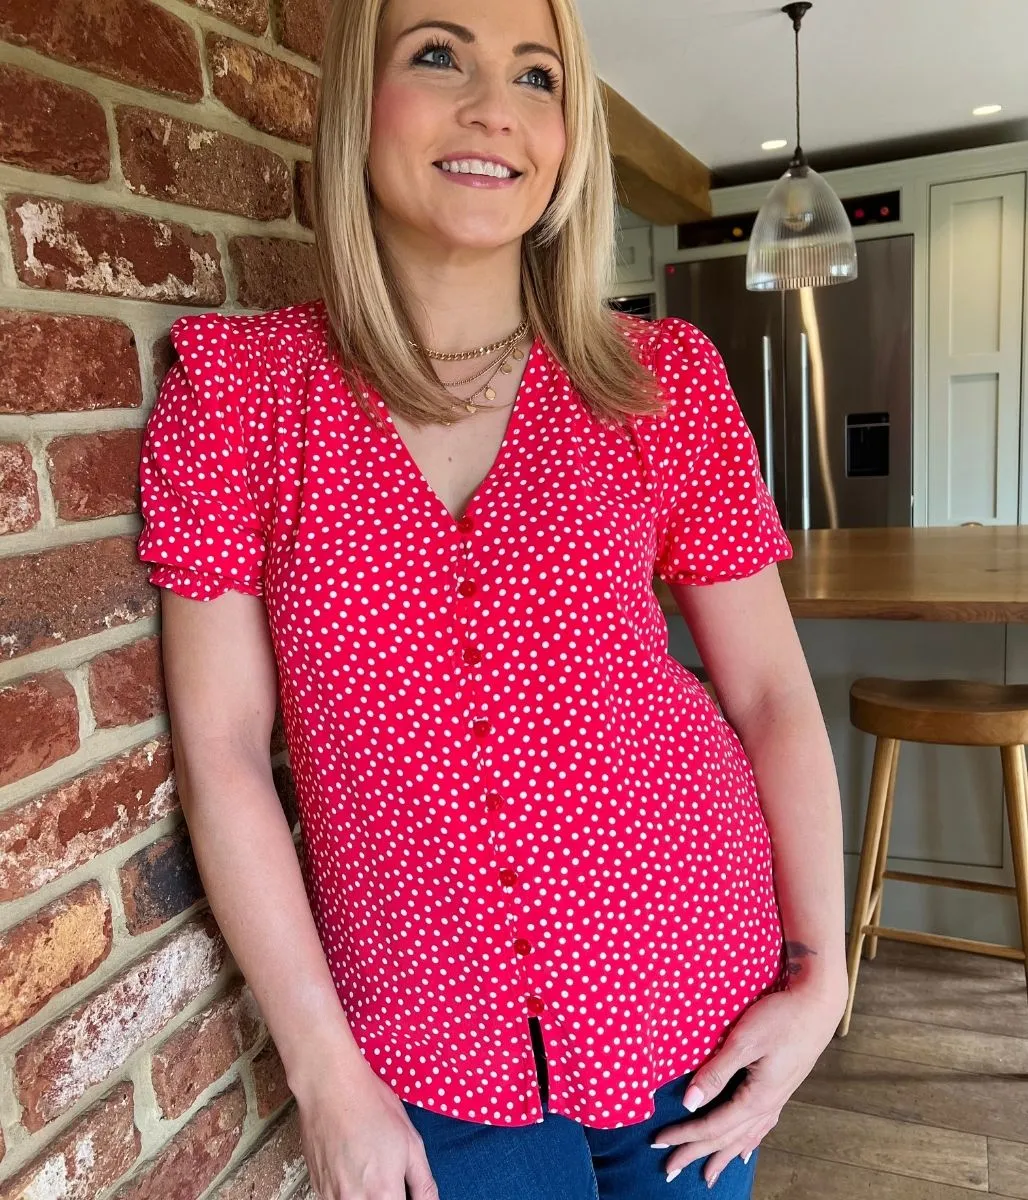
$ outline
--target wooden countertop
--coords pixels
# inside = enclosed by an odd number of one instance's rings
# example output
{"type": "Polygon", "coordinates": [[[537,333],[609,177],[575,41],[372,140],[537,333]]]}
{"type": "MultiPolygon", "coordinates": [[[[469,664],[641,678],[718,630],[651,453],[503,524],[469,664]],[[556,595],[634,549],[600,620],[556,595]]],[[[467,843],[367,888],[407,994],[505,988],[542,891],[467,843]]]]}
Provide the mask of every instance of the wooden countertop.
{"type": "MultiPolygon", "coordinates": [[[[852,618],[1015,623],[1028,622],[1028,526],[990,526],[790,531],[794,559],[779,565],[781,578],[795,618],[852,618]]],[[[668,587],[658,581],[655,588],[666,613],[678,612],[668,587]]]]}

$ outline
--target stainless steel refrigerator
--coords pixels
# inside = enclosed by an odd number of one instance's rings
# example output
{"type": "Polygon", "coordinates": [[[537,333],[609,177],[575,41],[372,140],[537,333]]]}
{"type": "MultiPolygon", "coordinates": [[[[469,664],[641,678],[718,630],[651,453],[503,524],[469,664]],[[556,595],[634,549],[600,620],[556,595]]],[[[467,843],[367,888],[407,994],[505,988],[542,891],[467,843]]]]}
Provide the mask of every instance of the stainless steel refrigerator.
{"type": "Polygon", "coordinates": [[[758,445],[765,476],[787,529],[911,525],[913,237],[907,235],[863,240],[858,243],[858,278],[852,282],[802,291],[753,293],[745,289],[745,256],[736,255],[666,266],[667,314],[686,318],[710,337],[722,355],[734,391],[758,445]]]}

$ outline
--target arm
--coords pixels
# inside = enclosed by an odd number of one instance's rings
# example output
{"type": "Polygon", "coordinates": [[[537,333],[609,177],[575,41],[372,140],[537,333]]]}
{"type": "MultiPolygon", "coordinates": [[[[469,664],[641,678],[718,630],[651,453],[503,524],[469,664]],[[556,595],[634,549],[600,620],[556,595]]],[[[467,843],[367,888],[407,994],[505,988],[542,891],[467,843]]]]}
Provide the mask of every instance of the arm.
{"type": "Polygon", "coordinates": [[[269,747],[277,694],[276,668],[262,600],[231,590],[212,600],[196,601],[162,590],[163,655],[178,788],[200,875],[213,913],[242,972],[251,987],[284,1064],[289,1087],[299,1095],[329,1063],[345,1076],[366,1065],[350,1030],[331,977],[305,891],[294,843],[273,783],[269,747]]]}
{"type": "Polygon", "coordinates": [[[786,939],[791,988],[801,985],[823,991],[831,1003],[843,1003],[847,994],[842,834],[839,788],[832,753],[818,701],[776,568],[771,566],[750,577],[706,586],[669,585],[716,689],[723,712],[738,735],[753,766],[763,810],[771,836],[776,884],[786,939]]]}

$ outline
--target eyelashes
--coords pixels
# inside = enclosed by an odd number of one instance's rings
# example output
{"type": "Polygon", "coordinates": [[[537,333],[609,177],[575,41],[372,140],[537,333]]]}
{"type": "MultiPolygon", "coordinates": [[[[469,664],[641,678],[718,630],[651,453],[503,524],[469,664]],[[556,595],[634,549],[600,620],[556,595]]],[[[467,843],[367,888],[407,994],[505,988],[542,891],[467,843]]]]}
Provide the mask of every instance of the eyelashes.
{"type": "MultiPolygon", "coordinates": [[[[447,39],[435,37],[427,41],[411,56],[410,66],[427,66],[442,69],[450,64],[424,61],[429,54],[444,54],[452,59],[456,54],[456,49],[453,43],[447,39]]],[[[556,92],[558,79],[557,74],[549,65],[537,64],[526,69],[524,74],[542,76],[543,83],[531,85],[547,92],[556,92]]]]}

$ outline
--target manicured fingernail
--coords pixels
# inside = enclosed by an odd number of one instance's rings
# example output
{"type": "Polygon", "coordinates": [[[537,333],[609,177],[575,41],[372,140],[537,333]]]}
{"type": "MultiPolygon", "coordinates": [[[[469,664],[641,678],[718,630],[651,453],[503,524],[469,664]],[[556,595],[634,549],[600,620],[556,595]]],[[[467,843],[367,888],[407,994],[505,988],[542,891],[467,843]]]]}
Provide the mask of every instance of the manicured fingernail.
{"type": "Polygon", "coordinates": [[[651,1148],[668,1148],[670,1144],[666,1143],[651,1143],[651,1148]]]}
{"type": "Polygon", "coordinates": [[[694,1085],[688,1088],[684,1098],[684,1107],[690,1112],[695,1112],[703,1102],[703,1095],[699,1088],[694,1085]]]}
{"type": "Polygon", "coordinates": [[[752,1150],[753,1149],[749,1150],[742,1156],[742,1160],[744,1164],[748,1164],[752,1155],[752,1150]]]}
{"type": "Polygon", "coordinates": [[[681,1171],[681,1168],[678,1168],[667,1174],[666,1181],[669,1183],[679,1175],[681,1171]]]}
{"type": "Polygon", "coordinates": [[[707,1182],[708,1189],[713,1188],[718,1178],[718,1174],[714,1174],[707,1182]]]}

